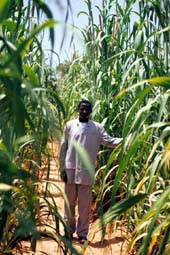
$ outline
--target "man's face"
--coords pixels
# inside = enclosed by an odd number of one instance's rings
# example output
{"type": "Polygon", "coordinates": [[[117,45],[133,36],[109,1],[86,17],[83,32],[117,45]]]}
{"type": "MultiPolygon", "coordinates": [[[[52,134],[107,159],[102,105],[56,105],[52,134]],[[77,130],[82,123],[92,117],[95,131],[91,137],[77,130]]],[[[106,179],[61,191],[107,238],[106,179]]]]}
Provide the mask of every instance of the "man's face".
{"type": "Polygon", "coordinates": [[[79,114],[79,119],[83,121],[87,121],[88,120],[91,113],[91,107],[88,105],[90,104],[82,103],[79,108],[78,110],[79,114]]]}

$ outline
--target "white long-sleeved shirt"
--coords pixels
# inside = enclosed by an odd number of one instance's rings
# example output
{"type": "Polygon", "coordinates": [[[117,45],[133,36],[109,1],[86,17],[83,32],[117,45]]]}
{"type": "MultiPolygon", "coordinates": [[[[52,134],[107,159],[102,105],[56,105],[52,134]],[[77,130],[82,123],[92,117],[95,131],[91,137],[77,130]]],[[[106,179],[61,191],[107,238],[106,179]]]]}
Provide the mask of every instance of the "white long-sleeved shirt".
{"type": "Polygon", "coordinates": [[[122,140],[122,138],[114,138],[108,135],[104,129],[102,125],[97,122],[90,120],[86,123],[81,123],[78,119],[74,119],[67,122],[65,126],[61,143],[60,148],[60,157],[59,155],[60,171],[65,169],[67,173],[68,183],[72,183],[88,185],[93,185],[93,178],[91,177],[86,169],[84,169],[83,165],[76,152],[74,146],[72,142],[77,141],[81,145],[82,145],[88,154],[90,162],[95,170],[95,164],[97,155],[100,145],[102,145],[113,148],[119,144],[122,140]]]}

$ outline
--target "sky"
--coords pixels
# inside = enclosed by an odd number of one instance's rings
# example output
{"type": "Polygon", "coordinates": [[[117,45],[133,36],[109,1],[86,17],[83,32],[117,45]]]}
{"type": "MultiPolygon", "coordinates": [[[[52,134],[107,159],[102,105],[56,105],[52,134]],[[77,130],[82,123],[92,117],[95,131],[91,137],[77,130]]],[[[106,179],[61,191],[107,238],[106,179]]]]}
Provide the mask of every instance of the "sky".
{"type": "MultiPolygon", "coordinates": [[[[55,38],[54,51],[59,55],[53,58],[54,64],[58,64],[67,60],[72,60],[72,55],[74,51],[74,44],[79,56],[83,51],[84,46],[82,34],[81,29],[85,28],[88,24],[88,16],[81,12],[87,12],[87,4],[84,2],[88,0],[44,0],[49,7],[53,14],[54,19],[59,23],[54,27],[55,31],[55,38]],[[71,9],[69,9],[68,19],[66,29],[66,33],[64,37],[64,42],[61,50],[60,48],[64,33],[65,21],[66,14],[67,8],[67,2],[70,2],[71,6],[71,9]],[[74,40],[70,47],[70,43],[72,36],[74,34],[74,40]],[[74,29],[73,26],[73,21],[74,23],[74,29]]],[[[95,24],[99,24],[99,12],[97,6],[101,9],[103,2],[108,4],[109,0],[91,0],[92,5],[92,9],[94,21],[95,24]]],[[[43,46],[43,47],[48,53],[51,46],[49,38],[49,34],[46,30],[43,46]]],[[[126,0],[118,0],[119,4],[124,7],[126,0]]],[[[133,12],[132,21],[137,20],[133,12]]],[[[133,9],[137,11],[137,5],[134,4],[133,9]]]]}
{"type": "MultiPolygon", "coordinates": [[[[70,0],[72,9],[72,14],[70,10],[69,11],[68,21],[67,23],[66,30],[66,34],[63,45],[61,51],[60,48],[64,32],[64,21],[66,14],[67,0],[52,0],[48,1],[46,0],[46,2],[51,10],[52,10],[54,17],[55,21],[56,20],[60,22],[55,26],[55,38],[54,51],[58,53],[60,58],[60,62],[71,59],[71,58],[73,51],[74,45],[79,54],[81,54],[83,50],[83,39],[81,34],[80,29],[85,27],[88,23],[88,16],[84,14],[83,14],[79,12],[86,11],[87,11],[87,5],[84,0],[70,0]],[[70,47],[70,45],[72,34],[74,37],[73,42],[70,47]],[[58,4],[56,4],[57,1],[61,3],[62,7],[60,9],[58,4]],[[74,21],[74,30],[72,24],[74,21]]],[[[98,16],[98,12],[97,8],[94,7],[95,5],[100,6],[102,5],[102,0],[92,0],[93,7],[93,11],[95,22],[97,22],[98,16]]],[[[50,49],[50,44],[49,37],[46,33],[44,43],[44,48],[46,49],[50,49]]]]}
{"type": "MultiPolygon", "coordinates": [[[[57,64],[66,60],[72,60],[72,55],[74,51],[74,46],[80,56],[83,51],[84,46],[83,43],[83,39],[81,29],[86,27],[88,24],[88,15],[81,12],[87,12],[87,4],[84,2],[88,0],[44,0],[49,7],[53,14],[54,19],[59,23],[54,27],[55,31],[55,38],[54,51],[59,55],[59,59],[56,54],[56,57],[53,61],[57,64]],[[66,31],[64,30],[65,24],[65,20],[67,8],[67,2],[69,1],[71,5],[71,9],[69,9],[68,18],[66,29],[66,31]],[[66,33],[64,37],[64,42],[60,50],[62,39],[65,31],[66,33]],[[73,42],[70,47],[72,35],[74,36],[73,42]],[[73,26],[73,21],[74,23],[74,29],[73,26]]],[[[110,0],[91,0],[92,5],[92,9],[94,21],[95,24],[99,24],[99,12],[97,6],[101,9],[103,2],[108,3],[110,0]]],[[[44,49],[50,49],[51,43],[50,45],[49,35],[45,34],[44,49]]],[[[123,7],[125,3],[125,0],[119,0],[119,4],[123,7]]],[[[134,20],[134,14],[131,19],[134,20]]]]}

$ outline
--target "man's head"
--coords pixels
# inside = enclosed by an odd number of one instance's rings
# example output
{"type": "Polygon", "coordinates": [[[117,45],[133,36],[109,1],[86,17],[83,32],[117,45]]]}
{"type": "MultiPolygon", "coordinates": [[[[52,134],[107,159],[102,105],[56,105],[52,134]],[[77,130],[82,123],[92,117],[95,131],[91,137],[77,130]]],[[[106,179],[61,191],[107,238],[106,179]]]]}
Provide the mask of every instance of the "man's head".
{"type": "Polygon", "coordinates": [[[92,106],[91,102],[90,102],[87,100],[84,100],[80,101],[78,105],[79,119],[80,122],[88,122],[89,117],[92,111],[92,106]]]}

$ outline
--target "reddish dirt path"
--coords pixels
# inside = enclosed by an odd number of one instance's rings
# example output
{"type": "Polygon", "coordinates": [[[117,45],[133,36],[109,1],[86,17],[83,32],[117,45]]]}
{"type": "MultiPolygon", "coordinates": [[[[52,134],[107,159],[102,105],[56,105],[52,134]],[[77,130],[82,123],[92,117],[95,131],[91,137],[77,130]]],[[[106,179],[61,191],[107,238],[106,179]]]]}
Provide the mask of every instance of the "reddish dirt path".
{"type": "MultiPolygon", "coordinates": [[[[79,244],[76,238],[73,242],[74,246],[81,254],[88,255],[128,255],[125,251],[126,245],[126,234],[121,228],[117,228],[111,233],[108,226],[104,242],[101,242],[101,231],[95,231],[95,233],[93,236],[94,229],[93,227],[95,223],[91,223],[90,226],[89,234],[88,238],[90,242],[86,246],[79,244]]],[[[57,185],[63,189],[63,184],[60,179],[58,171],[58,158],[56,154],[54,158],[51,162],[50,179],[51,183],[49,186],[50,193],[53,194],[56,203],[57,203],[59,211],[62,215],[63,209],[63,199],[59,191],[55,185],[57,185]]],[[[36,252],[31,252],[27,251],[24,255],[28,254],[35,255],[54,255],[63,254],[58,246],[56,242],[48,239],[43,239],[42,241],[38,241],[36,248],[36,252]]],[[[25,244],[26,245],[28,249],[28,244],[25,244]]],[[[53,224],[52,220],[50,224],[53,224]]]]}

